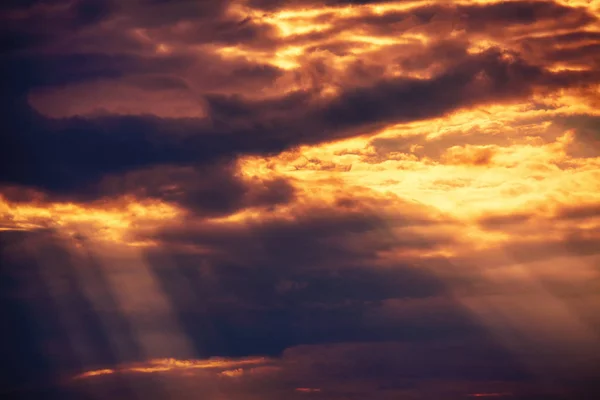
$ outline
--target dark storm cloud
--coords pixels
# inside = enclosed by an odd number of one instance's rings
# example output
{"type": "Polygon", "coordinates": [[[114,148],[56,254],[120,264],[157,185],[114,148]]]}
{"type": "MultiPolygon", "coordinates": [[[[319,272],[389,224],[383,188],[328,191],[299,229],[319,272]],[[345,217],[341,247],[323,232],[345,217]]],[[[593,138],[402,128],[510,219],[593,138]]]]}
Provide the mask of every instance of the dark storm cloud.
{"type": "Polygon", "coordinates": [[[0,53],[7,53],[35,49],[39,50],[41,45],[47,45],[53,42],[75,34],[83,29],[107,19],[113,15],[116,10],[112,1],[94,0],[79,0],[71,2],[61,1],[37,1],[21,1],[9,2],[0,9],[0,21],[3,25],[0,29],[0,53]]]}
{"type": "MultiPolygon", "coordinates": [[[[194,59],[188,56],[151,57],[123,54],[112,55],[98,53],[90,54],[29,55],[6,57],[1,60],[3,89],[11,96],[24,95],[33,89],[55,87],[108,78],[119,78],[131,75],[142,74],[171,73],[193,65],[194,59]]],[[[17,104],[25,109],[25,104],[17,104]]]]}
{"type": "MultiPolygon", "coordinates": [[[[383,70],[358,70],[351,74],[357,82],[368,82],[368,86],[341,88],[340,94],[331,100],[318,97],[318,89],[331,75],[324,66],[316,67],[311,89],[267,100],[252,100],[241,96],[205,92],[229,87],[229,92],[236,92],[235,86],[254,80],[258,84],[272,84],[283,72],[275,68],[237,61],[235,67],[201,53],[194,55],[178,52],[157,56],[117,53],[112,55],[100,53],[4,56],[2,60],[2,82],[8,96],[2,101],[1,120],[5,134],[1,140],[0,156],[3,160],[1,182],[35,187],[69,196],[82,187],[88,191],[105,176],[121,174],[157,165],[187,166],[192,164],[209,165],[215,161],[247,154],[269,155],[303,144],[314,144],[370,132],[391,123],[414,121],[439,116],[461,107],[509,100],[530,94],[533,88],[540,87],[549,90],[595,82],[599,79],[594,72],[570,72],[551,74],[513,54],[508,57],[495,49],[476,55],[467,54],[464,42],[437,42],[410,61],[400,59],[405,68],[417,70],[435,63],[440,72],[429,80],[401,78],[376,78],[383,70]],[[148,90],[167,89],[189,91],[191,86],[183,71],[206,75],[205,91],[197,94],[199,103],[204,102],[208,114],[205,120],[162,119],[151,116],[68,118],[59,121],[47,119],[32,110],[24,97],[36,91],[107,79],[120,80],[148,90]],[[221,74],[200,68],[199,64],[222,65],[221,74]]],[[[129,2],[103,6],[95,2],[76,2],[67,9],[76,26],[94,24],[116,13],[124,18],[128,27],[147,27],[165,31],[156,39],[171,37],[175,44],[187,40],[237,43],[246,38],[272,40],[268,32],[247,32],[256,21],[230,21],[224,13],[226,2],[129,2]],[[174,37],[167,27],[181,20],[212,20],[211,24],[199,23],[192,25],[202,31],[177,34],[187,38],[174,37]]],[[[467,7],[460,10],[476,21],[490,21],[501,25],[510,20],[525,24],[538,20],[587,20],[584,11],[547,2],[539,3],[518,2],[487,6],[467,7]]],[[[411,10],[413,16],[426,22],[436,15],[435,7],[411,10]]],[[[28,13],[35,16],[35,4],[28,13]]]]}
{"type": "Polygon", "coordinates": [[[188,89],[189,87],[185,80],[183,78],[166,75],[141,75],[129,78],[128,83],[132,85],[144,89],[158,91],[176,89],[188,89]]]}
{"type": "MultiPolygon", "coordinates": [[[[425,320],[414,314],[388,320],[376,312],[386,299],[425,299],[444,296],[444,285],[424,270],[408,265],[374,266],[379,251],[394,248],[429,248],[436,245],[436,238],[392,238],[389,232],[381,231],[379,217],[364,212],[323,209],[310,209],[296,216],[294,221],[279,220],[259,222],[255,225],[231,224],[228,228],[200,220],[198,229],[182,226],[153,238],[163,240],[163,246],[146,254],[146,260],[160,288],[198,356],[243,356],[253,354],[279,354],[286,348],[300,344],[348,341],[424,340],[478,333],[480,329],[446,297],[443,301],[453,312],[446,312],[443,320],[425,320]],[[209,251],[200,254],[178,251],[178,245],[190,243],[209,251]]],[[[83,238],[62,239],[50,232],[41,231],[21,233],[2,232],[3,287],[1,293],[14,318],[30,322],[14,322],[9,331],[16,342],[0,344],[8,351],[15,374],[22,374],[22,380],[10,385],[52,381],[77,369],[100,368],[122,362],[139,360],[141,356],[127,316],[115,296],[116,287],[108,284],[110,272],[92,253],[85,251],[87,245],[83,238]],[[125,349],[114,346],[114,341],[132,341],[125,349]],[[26,364],[17,358],[31,353],[26,364]],[[80,251],[69,251],[78,242],[80,251]],[[21,329],[28,333],[17,338],[21,329]]],[[[143,310],[140,319],[152,321],[156,318],[152,309],[143,310]]],[[[135,294],[134,281],[126,291],[135,294]]],[[[131,279],[136,280],[134,268],[131,279]]]]}
{"type": "MultiPolygon", "coordinates": [[[[371,264],[377,253],[394,245],[391,232],[381,229],[382,216],[355,211],[308,210],[291,222],[259,222],[253,226],[230,225],[228,230],[205,222],[195,229],[180,227],[181,234],[163,234],[175,244],[187,241],[213,251],[200,254],[176,252],[165,246],[146,255],[150,268],[199,356],[264,354],[283,355],[271,363],[284,370],[263,378],[243,375],[231,382],[220,376],[206,377],[223,390],[200,384],[208,397],[231,389],[236,397],[238,385],[246,385],[239,391],[267,397],[275,384],[274,400],[297,387],[314,387],[322,389],[313,395],[326,399],[352,396],[388,399],[392,395],[409,395],[424,399],[442,393],[448,398],[464,398],[465,392],[491,392],[510,387],[510,392],[540,393],[535,377],[522,367],[520,359],[499,348],[446,292],[444,283],[424,269],[397,263],[387,268],[371,264]],[[275,377],[281,377],[282,383],[274,383],[275,377]]],[[[74,257],[66,252],[68,245],[49,232],[2,233],[2,301],[12,313],[7,333],[14,341],[0,343],[11,364],[11,383],[4,386],[23,399],[54,394],[63,399],[89,392],[100,398],[122,392],[126,396],[163,399],[191,393],[190,383],[177,379],[178,372],[168,374],[165,381],[155,375],[107,376],[93,381],[56,387],[56,378],[91,368],[111,367],[140,359],[133,340],[128,353],[114,353],[108,342],[115,329],[131,339],[126,326],[113,323],[123,317],[106,282],[106,272],[90,254],[74,257]],[[102,295],[103,303],[90,303],[89,284],[102,295]],[[89,351],[83,359],[73,342],[74,333],[89,351]],[[99,320],[112,321],[110,333],[99,320]],[[72,324],[62,325],[65,315],[72,324]],[[180,388],[175,394],[167,388],[180,388]]],[[[590,381],[583,378],[580,384],[553,375],[555,384],[571,393],[591,390],[590,381]]],[[[411,218],[426,211],[405,208],[408,226],[426,224],[426,218],[411,218]]],[[[121,289],[133,294],[134,284],[121,289]]],[[[149,308],[145,319],[155,318],[149,308]]],[[[540,362],[539,354],[527,354],[540,362]]]]}
{"type": "MultiPolygon", "coordinates": [[[[105,174],[118,173],[158,164],[173,164],[208,163],[220,158],[244,154],[272,154],[299,144],[312,144],[362,134],[390,123],[425,119],[441,115],[459,107],[480,103],[500,101],[527,95],[534,86],[557,87],[567,86],[573,82],[594,81],[594,73],[549,74],[518,59],[512,61],[504,59],[502,53],[491,51],[469,57],[450,70],[430,80],[387,79],[366,88],[347,89],[332,100],[315,99],[309,92],[292,93],[276,100],[251,101],[240,97],[207,96],[209,118],[204,120],[183,120],[149,117],[124,117],[72,118],[61,120],[46,120],[21,103],[9,104],[4,110],[3,122],[9,133],[3,137],[2,158],[11,161],[3,175],[2,182],[36,186],[43,189],[67,193],[78,187],[96,182],[105,174]]],[[[122,74],[122,68],[140,69],[148,60],[103,56],[97,59],[105,63],[92,64],[89,57],[73,56],[73,59],[59,59],[59,63],[42,63],[36,67],[26,63],[23,68],[13,62],[4,76],[17,91],[33,83],[41,85],[66,83],[70,81],[92,79],[101,76],[122,74]]],[[[167,58],[154,64],[157,71],[187,61],[167,58]]]]}
{"type": "Polygon", "coordinates": [[[214,21],[208,21],[202,20],[198,21],[190,20],[192,26],[181,33],[174,32],[170,29],[166,28],[164,32],[159,31],[155,33],[163,39],[179,44],[199,44],[206,43],[224,45],[237,45],[242,44],[249,45],[256,48],[269,48],[274,51],[277,46],[277,41],[274,35],[274,29],[270,26],[263,24],[248,17],[244,19],[234,19],[230,18],[214,21]]]}
{"type": "MultiPolygon", "coordinates": [[[[421,236],[406,231],[406,237],[400,237],[382,227],[382,217],[363,207],[354,211],[342,207],[337,210],[326,208],[310,208],[299,213],[294,211],[287,217],[252,222],[219,224],[206,221],[173,227],[150,237],[161,242],[161,248],[148,252],[147,259],[162,286],[164,292],[178,311],[179,319],[193,341],[199,354],[224,354],[236,356],[254,353],[277,354],[287,347],[297,344],[360,340],[377,341],[401,338],[416,340],[435,337],[439,334],[452,336],[477,329],[465,315],[459,312],[446,321],[425,321],[416,316],[391,320],[369,320],[369,316],[388,299],[429,298],[445,294],[444,284],[421,268],[400,262],[383,265],[378,260],[380,252],[408,249],[430,249],[453,240],[439,235],[421,236]]],[[[407,210],[406,226],[411,226],[411,213],[407,210]]],[[[429,224],[435,226],[436,222],[430,219],[429,224]]]]}
{"type": "Polygon", "coordinates": [[[600,49],[600,42],[594,43],[584,43],[579,46],[568,48],[556,49],[545,54],[545,58],[549,61],[556,62],[566,62],[580,65],[588,67],[596,67],[600,66],[600,56],[598,56],[600,49]]]}
{"type": "Polygon", "coordinates": [[[396,249],[432,249],[444,244],[453,243],[452,238],[444,233],[441,227],[442,222],[434,218],[431,210],[418,208],[398,201],[397,205],[402,211],[394,214],[377,211],[377,200],[361,199],[357,197],[349,206],[339,201],[335,210],[317,203],[304,209],[289,211],[288,218],[276,218],[239,224],[202,223],[198,225],[190,224],[184,227],[168,228],[159,233],[156,238],[166,245],[173,244],[188,244],[211,248],[219,257],[245,264],[260,264],[272,259],[277,266],[281,263],[311,270],[314,262],[314,269],[323,264],[334,268],[343,267],[360,266],[381,251],[396,249]],[[408,234],[404,236],[383,228],[384,222],[396,228],[433,227],[440,226],[440,231],[427,236],[408,234]],[[225,249],[236,248],[236,253],[230,253],[225,249]],[[290,258],[290,253],[296,256],[290,258]]]}
{"type": "Polygon", "coordinates": [[[429,80],[409,79],[405,78],[384,80],[368,88],[349,89],[325,106],[315,110],[316,117],[327,127],[338,126],[343,135],[344,130],[356,132],[356,129],[368,130],[370,125],[382,125],[397,122],[426,119],[441,115],[458,107],[494,101],[501,101],[526,95],[536,83],[552,84],[555,77],[546,75],[537,67],[529,65],[521,60],[509,61],[504,60],[500,52],[494,50],[467,58],[453,68],[429,80]]]}
{"type": "Polygon", "coordinates": [[[228,162],[219,162],[208,165],[192,167],[159,167],[140,170],[116,176],[107,176],[86,192],[84,188],[80,188],[80,200],[131,194],[139,198],[149,198],[158,199],[177,204],[199,215],[210,216],[228,215],[242,209],[252,207],[270,207],[291,202],[295,195],[295,189],[290,183],[282,178],[263,179],[257,178],[244,178],[240,176],[234,163],[228,162]]]}
{"type": "Polygon", "coordinates": [[[93,394],[95,398],[103,399],[111,394],[131,398],[158,399],[168,398],[178,400],[190,393],[202,393],[205,399],[216,399],[224,395],[233,400],[267,399],[272,400],[281,398],[304,399],[308,396],[317,399],[360,399],[367,395],[371,398],[381,400],[406,396],[415,399],[426,399],[437,394],[443,394],[445,399],[464,399],[469,390],[474,388],[501,389],[527,388],[529,382],[524,383],[522,379],[529,376],[509,356],[491,344],[479,341],[465,349],[453,342],[430,343],[408,346],[404,343],[358,344],[349,343],[330,346],[301,346],[290,348],[279,358],[265,360],[266,366],[245,369],[235,376],[220,375],[218,370],[213,371],[197,370],[172,371],[148,375],[140,373],[127,373],[94,377],[87,380],[70,382],[66,386],[70,389],[63,394],[64,398],[79,398],[87,394],[93,394]],[[494,373],[503,378],[495,381],[488,376],[494,373]],[[440,352],[449,355],[447,359],[439,358],[440,352]]]}
{"type": "Polygon", "coordinates": [[[218,399],[225,395],[232,400],[279,399],[284,397],[295,400],[307,398],[333,400],[368,398],[378,400],[405,398],[420,400],[441,397],[450,400],[458,400],[488,394],[494,398],[567,400],[597,393],[598,387],[594,383],[556,377],[551,384],[535,377],[527,371],[509,354],[486,340],[471,340],[469,347],[454,341],[422,343],[391,342],[375,344],[344,343],[335,345],[299,346],[287,349],[281,357],[265,360],[266,366],[241,370],[234,377],[220,374],[221,370],[189,370],[161,372],[152,374],[126,373],[94,377],[84,380],[69,382],[63,389],[63,398],[68,399],[91,395],[100,399],[121,396],[129,398],[160,399],[168,398],[174,400],[186,398],[189,393],[202,393],[205,399],[218,399]]]}
{"type": "Polygon", "coordinates": [[[457,7],[457,10],[463,13],[466,23],[466,28],[471,31],[484,31],[495,25],[499,26],[514,25],[525,25],[540,23],[550,23],[554,25],[559,25],[563,28],[573,28],[583,26],[595,20],[595,17],[586,10],[582,8],[571,7],[558,4],[552,1],[544,1],[526,2],[515,1],[513,2],[502,2],[491,4],[457,7]]]}
{"type": "MultiPolygon", "coordinates": [[[[0,15],[2,26],[0,30],[0,48],[2,53],[41,51],[46,47],[73,52],[92,45],[98,40],[103,41],[107,52],[113,52],[107,42],[111,42],[115,48],[121,48],[124,41],[131,41],[130,35],[123,33],[135,29],[147,29],[164,40],[175,41],[179,44],[192,43],[217,43],[268,42],[273,29],[250,19],[237,18],[226,15],[229,1],[197,1],[183,0],[171,1],[153,0],[147,1],[129,0],[116,2],[107,0],[78,0],[74,1],[42,1],[20,2],[6,6],[0,15]],[[173,25],[184,21],[190,25],[182,34],[172,30],[173,25]],[[107,21],[111,21],[113,27],[98,26],[107,21]]],[[[131,42],[129,50],[139,50],[140,43],[131,42]]]]}

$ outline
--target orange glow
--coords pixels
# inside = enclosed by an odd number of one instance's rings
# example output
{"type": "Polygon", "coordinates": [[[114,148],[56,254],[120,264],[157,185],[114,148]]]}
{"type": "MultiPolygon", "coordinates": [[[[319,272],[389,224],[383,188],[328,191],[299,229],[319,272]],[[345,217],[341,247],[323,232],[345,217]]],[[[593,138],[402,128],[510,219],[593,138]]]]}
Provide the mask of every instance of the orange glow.
{"type": "Polygon", "coordinates": [[[115,370],[111,369],[101,369],[99,370],[89,371],[76,376],[74,379],[81,379],[98,376],[112,374],[116,372],[115,370]]]}
{"type": "Polygon", "coordinates": [[[200,360],[181,360],[172,358],[156,359],[143,363],[128,365],[123,365],[116,369],[104,369],[89,371],[85,372],[74,377],[74,379],[80,379],[115,373],[153,373],[173,371],[185,371],[197,369],[220,370],[219,374],[228,377],[233,377],[241,375],[246,367],[250,367],[267,364],[269,360],[261,357],[256,357],[252,358],[236,359],[215,358],[200,360]]]}
{"type": "Polygon", "coordinates": [[[239,368],[238,369],[228,370],[227,370],[220,372],[221,377],[222,376],[229,377],[237,377],[243,375],[244,371],[243,369],[239,368]]]}
{"type": "Polygon", "coordinates": [[[180,213],[176,208],[164,203],[149,201],[139,202],[134,199],[125,198],[107,203],[84,205],[73,203],[50,202],[16,203],[8,201],[0,196],[0,216],[2,216],[4,230],[29,230],[51,228],[68,235],[78,235],[91,236],[95,239],[140,246],[152,244],[130,239],[130,234],[138,228],[155,228],[162,223],[170,221],[178,217],[180,213]]]}
{"type": "Polygon", "coordinates": [[[301,181],[305,191],[327,193],[330,184],[333,191],[339,180],[350,186],[367,187],[381,193],[391,192],[434,207],[462,218],[472,218],[481,213],[539,209],[539,204],[551,198],[566,204],[577,204],[581,201],[600,201],[599,158],[588,158],[582,164],[565,152],[574,139],[572,131],[556,132],[545,120],[545,112],[521,110],[516,105],[490,107],[490,115],[477,109],[458,112],[446,118],[388,128],[372,138],[359,138],[318,146],[308,146],[268,159],[249,157],[240,162],[246,174],[280,173],[301,181]],[[451,135],[472,130],[479,130],[491,140],[508,136],[513,144],[461,145],[450,146],[436,159],[421,150],[451,135]],[[376,138],[401,140],[427,134],[410,152],[378,156],[371,143],[376,138]],[[528,118],[541,119],[538,123],[525,126],[521,125],[516,129],[510,126],[528,118]],[[573,163],[573,168],[566,171],[555,166],[567,162],[573,163]],[[542,138],[550,134],[559,136],[546,142],[542,138]],[[327,182],[334,175],[338,181],[327,182]]]}

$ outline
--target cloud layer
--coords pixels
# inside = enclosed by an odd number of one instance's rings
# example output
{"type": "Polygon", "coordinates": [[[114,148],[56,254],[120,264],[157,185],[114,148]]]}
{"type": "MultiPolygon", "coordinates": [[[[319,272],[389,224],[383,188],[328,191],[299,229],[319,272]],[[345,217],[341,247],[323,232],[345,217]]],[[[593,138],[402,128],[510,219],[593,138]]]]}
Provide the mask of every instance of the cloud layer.
{"type": "Polygon", "coordinates": [[[2,346],[2,392],[16,398],[121,398],[183,399],[201,393],[209,399],[320,399],[464,398],[566,399],[595,398],[600,335],[600,195],[600,3],[596,1],[397,1],[301,0],[159,1],[32,0],[3,2],[0,8],[0,223],[0,306],[9,329],[2,346]]]}

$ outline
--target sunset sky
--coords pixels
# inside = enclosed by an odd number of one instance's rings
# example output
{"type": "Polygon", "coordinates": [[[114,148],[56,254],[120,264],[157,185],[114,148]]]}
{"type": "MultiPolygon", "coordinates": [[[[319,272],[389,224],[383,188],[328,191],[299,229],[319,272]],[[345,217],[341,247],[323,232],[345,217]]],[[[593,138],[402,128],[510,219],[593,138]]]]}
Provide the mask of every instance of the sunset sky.
{"type": "Polygon", "coordinates": [[[600,0],[505,1],[355,0],[4,0],[0,1],[0,185],[0,399],[201,400],[453,400],[477,398],[535,400],[600,400],[600,0]]]}

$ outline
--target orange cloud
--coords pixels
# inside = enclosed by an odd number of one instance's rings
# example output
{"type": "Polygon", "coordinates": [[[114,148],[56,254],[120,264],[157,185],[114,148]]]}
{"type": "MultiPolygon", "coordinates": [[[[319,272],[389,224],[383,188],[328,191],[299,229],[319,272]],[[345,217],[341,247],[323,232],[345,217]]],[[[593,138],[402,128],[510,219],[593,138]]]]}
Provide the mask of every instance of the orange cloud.
{"type": "Polygon", "coordinates": [[[88,371],[75,376],[73,379],[80,379],[115,373],[154,373],[174,371],[178,372],[199,369],[220,370],[219,375],[230,377],[234,377],[242,374],[245,368],[268,364],[270,360],[260,357],[237,359],[214,358],[205,360],[182,360],[171,358],[149,360],[148,362],[120,366],[116,369],[103,369],[88,371]]]}
{"type": "Polygon", "coordinates": [[[148,245],[152,243],[136,241],[133,235],[136,229],[155,229],[163,223],[172,221],[179,217],[180,211],[171,205],[155,201],[141,201],[125,198],[113,200],[109,203],[101,202],[94,204],[86,205],[70,202],[48,201],[37,201],[32,203],[22,202],[12,202],[0,197],[0,215],[2,219],[2,230],[23,230],[52,229],[76,239],[90,237],[96,240],[103,240],[115,243],[128,243],[132,245],[148,245]]]}

